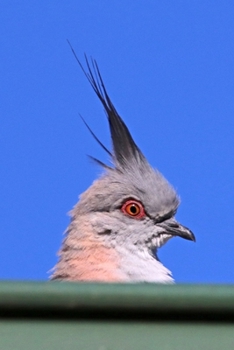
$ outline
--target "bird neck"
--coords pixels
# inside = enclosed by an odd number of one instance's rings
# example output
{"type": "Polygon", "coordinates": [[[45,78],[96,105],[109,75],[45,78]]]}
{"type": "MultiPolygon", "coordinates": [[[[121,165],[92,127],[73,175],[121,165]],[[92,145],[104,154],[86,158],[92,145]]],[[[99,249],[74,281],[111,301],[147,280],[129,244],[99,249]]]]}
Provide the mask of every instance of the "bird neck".
{"type": "Polygon", "coordinates": [[[173,281],[169,270],[164,267],[152,254],[147,247],[140,247],[133,244],[129,244],[125,245],[116,243],[118,242],[107,234],[101,234],[92,224],[90,218],[84,215],[77,218],[73,218],[67,230],[66,235],[59,253],[59,259],[52,277],[53,280],[87,281],[98,282],[143,282],[166,283],[172,283],[173,281]]]}
{"type": "Polygon", "coordinates": [[[66,236],[63,242],[61,250],[59,252],[59,261],[55,267],[52,277],[53,280],[86,281],[101,282],[122,282],[123,277],[118,267],[118,256],[115,249],[111,248],[104,243],[101,237],[96,234],[86,217],[79,217],[79,220],[73,220],[67,229],[66,236]]]}
{"type": "Polygon", "coordinates": [[[174,281],[169,270],[163,266],[161,262],[157,260],[150,250],[146,247],[139,247],[135,245],[129,245],[124,247],[120,246],[116,247],[116,250],[119,256],[121,256],[121,270],[128,282],[137,282],[160,283],[173,283],[174,281]]]}

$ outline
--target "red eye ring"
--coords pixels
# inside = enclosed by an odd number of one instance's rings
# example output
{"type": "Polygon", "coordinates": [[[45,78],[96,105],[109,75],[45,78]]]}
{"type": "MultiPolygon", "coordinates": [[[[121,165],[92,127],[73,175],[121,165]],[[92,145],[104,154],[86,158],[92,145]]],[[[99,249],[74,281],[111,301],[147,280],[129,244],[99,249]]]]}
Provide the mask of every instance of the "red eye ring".
{"type": "Polygon", "coordinates": [[[124,214],[131,217],[135,219],[139,219],[145,216],[146,216],[145,211],[143,205],[139,201],[132,199],[130,200],[128,200],[122,205],[121,210],[124,214]]]}

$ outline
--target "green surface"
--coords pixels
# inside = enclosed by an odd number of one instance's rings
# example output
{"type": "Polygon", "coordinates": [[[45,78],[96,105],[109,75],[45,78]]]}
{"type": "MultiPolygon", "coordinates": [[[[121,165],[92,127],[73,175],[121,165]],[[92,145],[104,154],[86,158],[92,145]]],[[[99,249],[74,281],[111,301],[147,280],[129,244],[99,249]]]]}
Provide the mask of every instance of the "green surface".
{"type": "Polygon", "coordinates": [[[9,350],[26,350],[30,349],[41,350],[56,350],[60,349],[69,350],[81,349],[90,350],[119,350],[132,349],[137,350],[152,349],[173,349],[177,350],[186,349],[196,350],[201,349],[209,350],[234,349],[234,325],[183,324],[185,323],[174,324],[168,323],[164,324],[148,322],[90,322],[85,322],[81,323],[76,321],[59,322],[37,321],[32,322],[26,321],[11,322],[7,321],[0,324],[0,349],[9,350]]]}
{"type": "Polygon", "coordinates": [[[151,284],[95,284],[47,282],[0,282],[0,350],[13,350],[44,349],[48,350],[59,349],[71,350],[78,349],[116,350],[139,349],[192,349],[213,349],[234,349],[234,286],[190,285],[174,285],[170,286],[151,284]]]}

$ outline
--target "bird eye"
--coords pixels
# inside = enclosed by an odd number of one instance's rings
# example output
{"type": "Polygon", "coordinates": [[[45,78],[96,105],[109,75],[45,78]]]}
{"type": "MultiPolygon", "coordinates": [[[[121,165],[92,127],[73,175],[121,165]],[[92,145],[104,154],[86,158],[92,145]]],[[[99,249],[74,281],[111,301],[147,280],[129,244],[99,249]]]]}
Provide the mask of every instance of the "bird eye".
{"type": "Polygon", "coordinates": [[[121,210],[124,214],[138,219],[143,217],[146,215],[143,207],[141,203],[135,200],[128,200],[122,205],[121,210]]]}

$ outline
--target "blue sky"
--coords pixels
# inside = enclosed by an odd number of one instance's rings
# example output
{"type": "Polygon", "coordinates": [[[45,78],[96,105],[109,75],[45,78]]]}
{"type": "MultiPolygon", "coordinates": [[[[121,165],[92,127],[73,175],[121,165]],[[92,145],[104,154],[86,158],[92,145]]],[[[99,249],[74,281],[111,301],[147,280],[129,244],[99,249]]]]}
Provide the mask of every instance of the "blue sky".
{"type": "Polygon", "coordinates": [[[153,166],[159,169],[178,191],[182,202],[177,214],[177,219],[193,231],[197,239],[196,244],[179,238],[172,239],[159,250],[159,258],[173,273],[175,280],[179,283],[234,283],[233,260],[234,234],[233,195],[234,161],[233,157],[234,117],[234,3],[230,1],[115,1],[18,1],[10,0],[1,5],[0,19],[1,37],[0,61],[1,111],[0,163],[1,207],[1,240],[0,279],[46,280],[50,269],[54,266],[64,231],[69,223],[68,214],[80,195],[102,171],[85,156],[90,154],[102,160],[107,161],[106,155],[91,136],[78,116],[80,112],[103,143],[110,147],[110,140],[107,122],[101,106],[77,64],[66,41],[70,40],[81,60],[84,52],[96,58],[109,93],[118,111],[125,121],[138,145],[153,166]]]}

